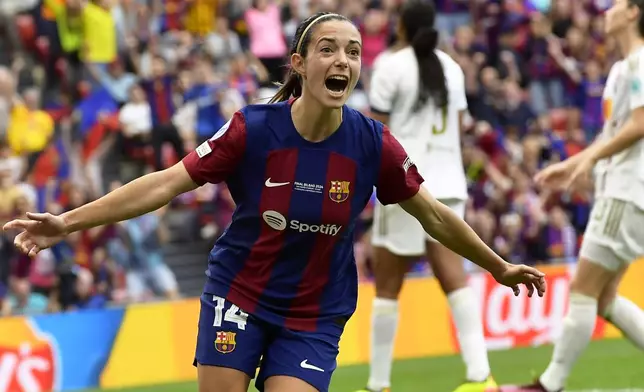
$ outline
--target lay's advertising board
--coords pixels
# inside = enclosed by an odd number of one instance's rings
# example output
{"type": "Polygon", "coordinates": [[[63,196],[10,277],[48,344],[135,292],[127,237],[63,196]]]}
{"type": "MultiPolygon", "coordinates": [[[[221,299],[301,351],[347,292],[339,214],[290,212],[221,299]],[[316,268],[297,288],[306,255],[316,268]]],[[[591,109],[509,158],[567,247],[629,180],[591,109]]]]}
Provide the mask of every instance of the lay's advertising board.
{"type": "MultiPolygon", "coordinates": [[[[105,387],[113,388],[194,380],[197,373],[192,366],[199,308],[197,298],[177,302],[133,305],[126,308],[0,319],[0,392],[38,392],[105,387]]],[[[572,271],[569,266],[548,266],[541,269],[547,273],[548,291],[543,298],[514,297],[511,290],[499,285],[486,273],[471,276],[470,283],[480,300],[486,339],[490,348],[497,349],[538,345],[551,342],[559,333],[559,327],[567,309],[569,283],[572,271]]],[[[458,345],[448,306],[436,280],[431,277],[407,280],[400,300],[401,320],[397,336],[395,355],[397,359],[426,356],[458,353],[458,345]]],[[[368,361],[370,318],[374,289],[371,284],[361,284],[357,312],[348,324],[342,339],[339,360],[340,365],[363,363],[368,361]]],[[[620,292],[644,308],[644,292],[639,284],[644,273],[644,263],[640,262],[633,265],[621,285],[620,292]]],[[[621,336],[615,328],[599,319],[592,338],[599,339],[621,336]]],[[[235,347],[228,347],[230,353],[235,347]]]]}

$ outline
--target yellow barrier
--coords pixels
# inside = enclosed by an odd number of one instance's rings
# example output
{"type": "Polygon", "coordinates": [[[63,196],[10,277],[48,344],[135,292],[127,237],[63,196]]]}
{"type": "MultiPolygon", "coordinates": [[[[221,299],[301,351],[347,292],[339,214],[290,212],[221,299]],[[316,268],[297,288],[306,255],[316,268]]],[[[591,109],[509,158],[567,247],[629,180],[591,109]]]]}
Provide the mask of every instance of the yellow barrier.
{"type": "MultiPolygon", "coordinates": [[[[122,387],[145,384],[193,380],[196,372],[192,366],[199,309],[199,300],[192,299],[181,302],[131,306],[127,310],[108,362],[101,376],[101,387],[122,387]]],[[[481,300],[486,338],[490,347],[505,348],[543,344],[551,341],[566,310],[571,269],[566,266],[547,266],[542,269],[548,274],[548,292],[544,298],[514,297],[509,289],[499,285],[487,274],[478,274],[471,277],[470,283],[481,300]]],[[[436,280],[432,278],[410,279],[406,282],[400,300],[401,320],[397,337],[395,355],[397,359],[458,353],[456,337],[446,301],[436,280]]],[[[371,303],[374,297],[374,287],[370,284],[361,284],[357,312],[348,324],[340,345],[339,366],[368,362],[371,303]]],[[[635,263],[624,278],[619,291],[644,308],[644,292],[640,282],[644,275],[644,263],[635,263]]],[[[599,321],[594,334],[595,339],[620,336],[616,329],[599,321]]]]}
{"type": "Polygon", "coordinates": [[[180,302],[130,306],[127,310],[119,333],[116,339],[109,359],[102,373],[100,384],[102,388],[111,388],[192,380],[197,374],[192,364],[196,340],[199,310],[199,300],[191,299],[180,302]]]}

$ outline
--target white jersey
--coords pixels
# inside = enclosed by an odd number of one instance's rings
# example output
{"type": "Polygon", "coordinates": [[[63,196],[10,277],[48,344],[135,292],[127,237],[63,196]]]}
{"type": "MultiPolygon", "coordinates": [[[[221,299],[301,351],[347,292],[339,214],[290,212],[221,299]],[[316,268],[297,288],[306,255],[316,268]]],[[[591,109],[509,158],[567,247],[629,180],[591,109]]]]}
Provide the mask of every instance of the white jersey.
{"type": "Polygon", "coordinates": [[[425,186],[434,197],[441,199],[467,199],[467,185],[462,162],[459,120],[459,113],[467,108],[464,74],[459,65],[443,51],[435,51],[443,68],[448,90],[448,103],[445,109],[438,108],[430,99],[420,110],[414,111],[417,100],[420,83],[418,64],[414,51],[410,46],[395,52],[384,52],[374,63],[369,95],[370,105],[373,111],[390,115],[389,126],[391,131],[407,152],[416,165],[420,173],[425,179],[425,186]]]}
{"type": "MultiPolygon", "coordinates": [[[[604,119],[604,126],[600,138],[612,138],[617,134],[630,117],[632,111],[644,106],[644,46],[623,60],[614,64],[610,71],[603,95],[604,119]]],[[[596,169],[596,197],[604,197],[627,201],[633,203],[639,208],[644,210],[644,140],[640,140],[629,148],[605,160],[598,162],[596,169]]]]}

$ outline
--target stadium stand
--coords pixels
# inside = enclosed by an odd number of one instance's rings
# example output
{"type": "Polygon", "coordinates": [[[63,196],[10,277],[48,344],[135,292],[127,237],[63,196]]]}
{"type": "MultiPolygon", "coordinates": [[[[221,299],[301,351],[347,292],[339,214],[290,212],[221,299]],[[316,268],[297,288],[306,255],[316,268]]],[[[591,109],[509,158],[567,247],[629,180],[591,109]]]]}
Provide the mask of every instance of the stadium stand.
{"type": "MultiPolygon", "coordinates": [[[[78,206],[139,175],[169,166],[212,134],[241,106],[270,96],[285,71],[286,55],[297,21],[319,10],[335,11],[351,17],[362,32],[364,41],[364,77],[350,104],[366,113],[369,67],[393,38],[398,0],[30,0],[2,0],[0,4],[0,224],[32,210],[59,212],[78,206]]],[[[552,195],[534,188],[530,177],[545,164],[575,153],[595,137],[601,126],[601,96],[607,71],[616,57],[614,44],[602,37],[602,20],[596,17],[610,1],[593,0],[437,0],[442,48],[459,62],[466,75],[470,116],[464,138],[463,156],[472,194],[466,217],[481,236],[508,260],[526,262],[573,261],[588,215],[591,190],[575,194],[552,195]]],[[[177,199],[165,210],[118,225],[82,233],[31,260],[12,251],[12,233],[0,233],[0,297],[3,315],[47,312],[200,294],[207,250],[226,225],[235,207],[224,185],[212,185],[177,199]]],[[[363,279],[369,279],[369,208],[355,249],[363,279]]],[[[426,266],[419,264],[413,272],[427,274],[426,266]]]]}

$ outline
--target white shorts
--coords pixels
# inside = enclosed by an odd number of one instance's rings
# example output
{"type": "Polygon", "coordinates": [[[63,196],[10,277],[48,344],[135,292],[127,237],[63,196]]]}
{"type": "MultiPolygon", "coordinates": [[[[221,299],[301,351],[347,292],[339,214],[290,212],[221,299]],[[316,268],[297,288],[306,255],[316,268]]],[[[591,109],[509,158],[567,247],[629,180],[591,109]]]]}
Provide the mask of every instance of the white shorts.
{"type": "Polygon", "coordinates": [[[607,198],[597,199],[592,209],[589,221],[587,225],[579,255],[581,257],[600,265],[609,270],[616,271],[644,255],[644,212],[632,203],[625,201],[607,198]]]}
{"type": "MultiPolygon", "coordinates": [[[[426,241],[435,241],[424,230],[419,222],[405,211],[397,204],[387,205],[387,207],[377,202],[374,212],[374,220],[372,232],[372,245],[386,248],[395,255],[404,256],[416,256],[425,254],[426,250],[426,241]]],[[[454,211],[459,217],[463,218],[465,214],[466,204],[466,200],[454,199],[445,199],[440,201],[454,211]]]]}

